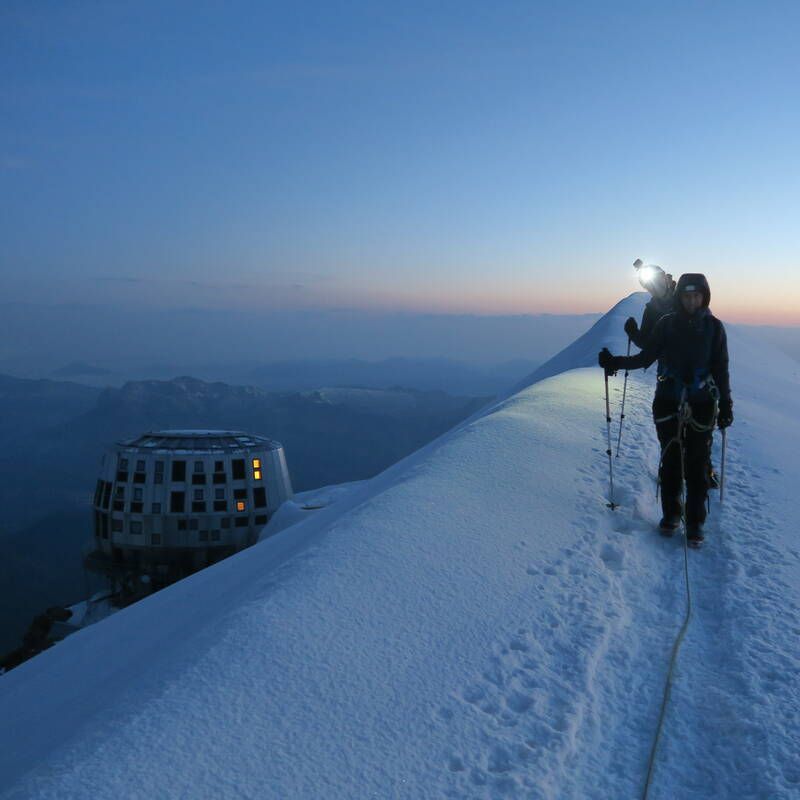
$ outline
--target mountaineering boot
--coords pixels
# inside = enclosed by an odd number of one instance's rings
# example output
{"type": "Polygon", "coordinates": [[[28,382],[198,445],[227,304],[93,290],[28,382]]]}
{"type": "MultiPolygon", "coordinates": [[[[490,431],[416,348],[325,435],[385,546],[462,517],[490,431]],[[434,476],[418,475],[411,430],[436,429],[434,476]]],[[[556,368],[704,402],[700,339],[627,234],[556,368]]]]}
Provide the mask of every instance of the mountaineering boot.
{"type": "Polygon", "coordinates": [[[662,535],[668,537],[673,535],[680,525],[680,514],[665,514],[659,522],[659,530],[662,535]]]}
{"type": "Polygon", "coordinates": [[[702,523],[694,522],[687,522],[686,527],[687,542],[690,547],[699,548],[704,540],[704,536],[702,523]]]}

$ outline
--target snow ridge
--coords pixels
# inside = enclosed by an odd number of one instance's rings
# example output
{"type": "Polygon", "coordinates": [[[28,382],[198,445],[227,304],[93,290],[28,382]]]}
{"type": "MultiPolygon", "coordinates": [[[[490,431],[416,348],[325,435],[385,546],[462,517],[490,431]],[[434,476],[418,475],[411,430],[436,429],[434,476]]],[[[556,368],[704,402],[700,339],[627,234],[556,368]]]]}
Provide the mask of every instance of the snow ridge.
{"type": "MultiPolygon", "coordinates": [[[[320,490],[306,504],[326,506],[310,514],[299,504],[280,513],[275,536],[81,632],[0,679],[0,714],[15,724],[0,727],[0,798],[218,797],[223,798],[500,798],[601,800],[641,796],[671,648],[684,614],[682,542],[656,534],[655,477],[659,455],[650,415],[653,375],[631,374],[621,455],[614,462],[618,510],[605,508],[608,484],[602,373],[595,367],[575,368],[605,345],[620,353],[622,320],[640,310],[643,298],[634,294],[550,365],[566,371],[534,382],[366,484],[320,490]]],[[[795,415],[799,370],[735,331],[731,336],[736,422],[730,433],[726,506],[713,496],[707,547],[689,555],[695,611],[679,660],[654,778],[651,798],[795,798],[800,790],[800,692],[795,679],[800,667],[800,554],[795,535],[795,456],[800,444],[795,415]]],[[[622,380],[611,380],[613,414],[618,414],[622,380]]]]}

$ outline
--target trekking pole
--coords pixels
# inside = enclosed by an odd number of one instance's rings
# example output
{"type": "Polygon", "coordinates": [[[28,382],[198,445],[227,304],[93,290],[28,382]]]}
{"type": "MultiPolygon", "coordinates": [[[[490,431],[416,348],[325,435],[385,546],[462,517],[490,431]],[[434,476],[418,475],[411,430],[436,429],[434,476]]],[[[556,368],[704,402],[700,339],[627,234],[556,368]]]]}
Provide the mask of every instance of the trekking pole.
{"type": "MultiPolygon", "coordinates": [[[[624,378],[622,401],[620,420],[616,457],[619,457],[621,438],[622,434],[623,422],[625,415],[624,411],[625,407],[626,393],[629,371],[626,367],[624,378]]],[[[631,338],[628,336],[627,357],[630,357],[631,342],[631,338]]]]}
{"type": "Polygon", "coordinates": [[[726,441],[727,428],[722,428],[722,442],[721,461],[720,484],[720,504],[722,504],[724,500],[725,474],[726,441]]]}
{"type": "Polygon", "coordinates": [[[612,460],[611,437],[610,428],[611,422],[609,396],[608,379],[608,372],[604,370],[605,390],[606,419],[607,425],[607,439],[608,447],[606,452],[608,457],[610,481],[610,500],[606,506],[613,510],[618,506],[614,501],[613,469],[612,460]]]}

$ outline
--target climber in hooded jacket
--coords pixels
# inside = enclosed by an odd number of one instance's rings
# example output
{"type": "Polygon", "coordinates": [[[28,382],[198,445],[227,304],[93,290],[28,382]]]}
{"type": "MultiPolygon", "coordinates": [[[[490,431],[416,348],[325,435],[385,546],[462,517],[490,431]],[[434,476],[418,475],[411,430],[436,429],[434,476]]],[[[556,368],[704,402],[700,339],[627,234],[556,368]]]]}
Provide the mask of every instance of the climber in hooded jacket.
{"type": "Polygon", "coordinates": [[[650,293],[651,297],[644,309],[641,324],[638,325],[635,318],[629,316],[624,325],[625,332],[634,344],[641,349],[646,345],[655,328],[658,321],[667,314],[675,310],[674,303],[676,285],[671,275],[666,274],[663,269],[654,266],[650,268],[653,274],[650,278],[644,281],[639,277],[643,287],[650,293]]]}
{"type": "Polygon", "coordinates": [[[715,422],[722,429],[732,424],[733,416],[728,364],[727,338],[723,324],[710,312],[710,287],[703,274],[685,274],[680,277],[675,292],[675,311],[664,316],[657,322],[641,353],[633,356],[614,356],[605,348],[597,359],[608,374],[621,369],[646,368],[658,359],[658,380],[652,409],[662,453],[659,471],[663,517],[659,526],[667,536],[679,527],[681,516],[680,500],[682,476],[686,486],[685,520],[688,539],[702,542],[705,517],[712,435],[715,422]],[[685,426],[682,459],[680,443],[677,438],[679,430],[678,412],[685,398],[691,411],[691,421],[685,426]]]}

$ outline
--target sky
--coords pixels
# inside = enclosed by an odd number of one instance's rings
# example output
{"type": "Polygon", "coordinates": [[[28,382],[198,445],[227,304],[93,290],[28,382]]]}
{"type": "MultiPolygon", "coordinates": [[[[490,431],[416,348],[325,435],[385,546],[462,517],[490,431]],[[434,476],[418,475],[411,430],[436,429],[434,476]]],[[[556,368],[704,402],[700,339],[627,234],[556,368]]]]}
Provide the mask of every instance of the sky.
{"type": "Polygon", "coordinates": [[[800,205],[800,51],[796,46],[800,5],[780,2],[507,2],[501,3],[197,2],[4,2],[0,7],[0,289],[5,302],[79,303],[130,308],[320,309],[495,314],[599,312],[638,287],[631,263],[638,257],[673,272],[704,271],[712,284],[712,309],[725,320],[766,324],[800,324],[798,256],[800,205]]]}

